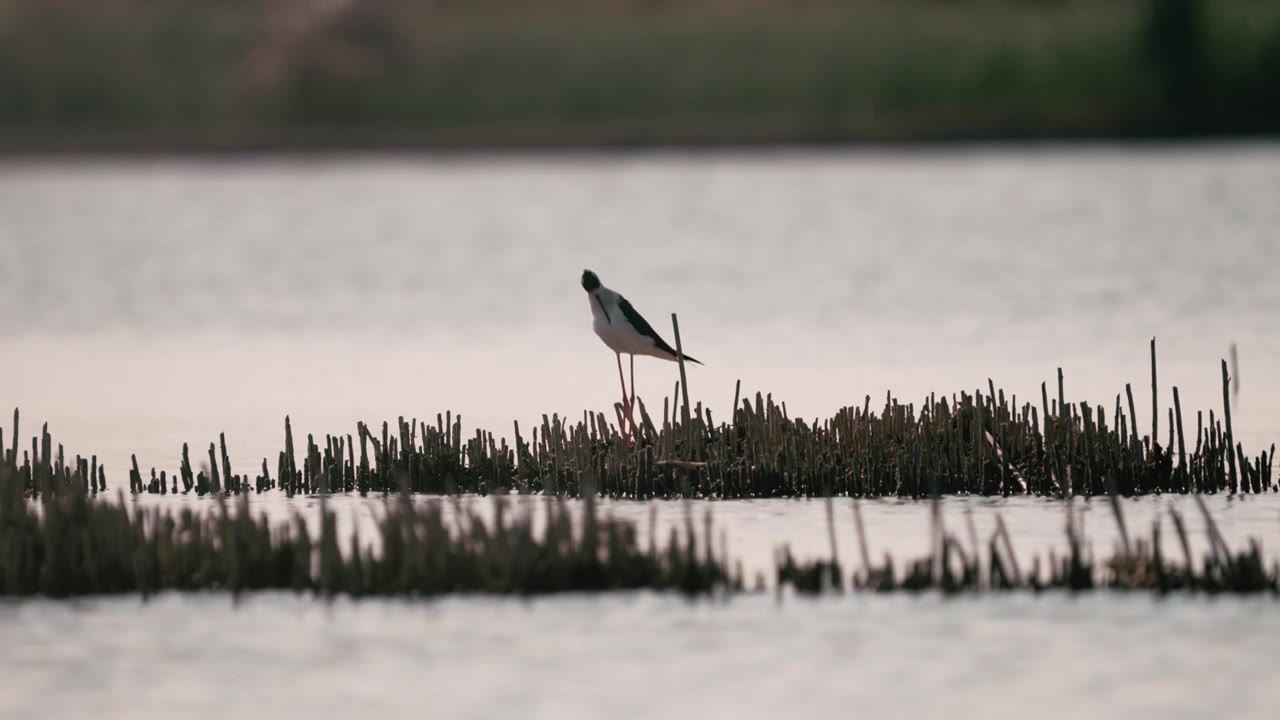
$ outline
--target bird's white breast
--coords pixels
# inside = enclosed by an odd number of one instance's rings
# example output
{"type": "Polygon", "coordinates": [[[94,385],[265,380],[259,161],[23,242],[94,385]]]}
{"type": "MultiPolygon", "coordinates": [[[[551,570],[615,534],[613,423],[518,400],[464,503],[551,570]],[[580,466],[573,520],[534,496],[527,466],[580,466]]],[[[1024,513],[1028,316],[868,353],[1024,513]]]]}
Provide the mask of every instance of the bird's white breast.
{"type": "Polygon", "coordinates": [[[611,349],[617,353],[644,355],[652,354],[655,348],[652,340],[636,331],[627,320],[618,306],[618,295],[606,288],[601,288],[597,293],[588,295],[593,317],[593,331],[611,349]]]}

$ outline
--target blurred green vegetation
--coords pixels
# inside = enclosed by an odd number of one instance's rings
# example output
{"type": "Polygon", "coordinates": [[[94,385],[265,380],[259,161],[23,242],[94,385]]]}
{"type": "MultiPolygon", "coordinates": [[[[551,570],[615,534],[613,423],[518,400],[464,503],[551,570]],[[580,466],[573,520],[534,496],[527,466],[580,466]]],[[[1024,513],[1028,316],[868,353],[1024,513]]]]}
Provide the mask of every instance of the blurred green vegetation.
{"type": "Polygon", "coordinates": [[[0,0],[0,144],[14,149],[44,145],[152,147],[427,144],[444,145],[535,145],[627,143],[1182,136],[1280,132],[1280,3],[1273,0],[653,0],[325,0],[0,0]]]}

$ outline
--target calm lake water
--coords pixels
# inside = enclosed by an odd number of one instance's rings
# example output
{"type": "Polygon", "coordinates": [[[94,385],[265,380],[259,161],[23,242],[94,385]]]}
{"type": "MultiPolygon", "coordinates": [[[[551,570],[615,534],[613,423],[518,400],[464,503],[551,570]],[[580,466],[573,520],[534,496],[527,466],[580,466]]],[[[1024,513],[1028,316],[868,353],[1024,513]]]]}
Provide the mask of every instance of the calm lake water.
{"type": "MultiPolygon", "coordinates": [[[[112,488],[126,487],[130,453],[146,468],[176,469],[184,441],[197,457],[223,431],[238,473],[277,456],[287,413],[300,433],[352,432],[356,422],[462,412],[465,433],[608,407],[619,397],[614,360],[594,336],[578,275],[589,266],[666,333],[677,311],[686,350],[707,362],[690,375],[692,395],[726,418],[737,381],[786,401],[791,415],[822,416],[890,390],[906,401],[998,384],[1025,401],[1064,368],[1067,398],[1108,404],[1132,382],[1141,428],[1150,425],[1149,338],[1158,337],[1161,423],[1178,385],[1186,422],[1223,405],[1219,360],[1238,345],[1240,396],[1231,400],[1235,435],[1253,453],[1280,439],[1280,332],[1280,144],[1199,146],[980,148],[899,152],[840,150],[728,153],[294,159],[2,161],[0,174],[0,407],[21,406],[24,438],[45,422],[70,453],[100,456],[112,488]]],[[[1129,597],[847,598],[814,602],[748,597],[723,606],[644,594],[521,601],[461,597],[432,603],[316,601],[284,595],[258,596],[235,608],[224,595],[0,603],[1,717],[67,717],[91,707],[97,717],[371,714],[386,716],[812,716],[857,711],[955,717],[957,708],[981,708],[985,717],[1270,717],[1280,696],[1271,679],[1280,614],[1275,600],[1129,597]]],[[[781,543],[810,558],[828,552],[824,503],[774,500],[690,505],[698,520],[708,508],[750,573],[767,571],[781,543]]],[[[1065,507],[1056,501],[949,499],[943,517],[967,541],[967,516],[983,541],[1000,511],[1023,558],[1062,546],[1065,507]]],[[[863,504],[872,552],[913,558],[926,551],[927,504],[887,501],[863,504]]],[[[1280,547],[1280,499],[1208,500],[1230,543],[1258,536],[1269,554],[1280,547]]],[[[1135,535],[1170,505],[1186,512],[1198,544],[1200,519],[1185,498],[1146,498],[1123,503],[1135,535]]],[[[659,407],[678,377],[672,364],[638,361],[639,394],[659,407]]],[[[1096,553],[1109,552],[1116,531],[1108,504],[1076,502],[1096,553]]],[[[383,501],[336,498],[344,531],[368,527],[383,501]]],[[[316,499],[253,498],[253,511],[316,515],[316,499]]],[[[841,556],[856,557],[848,500],[835,505],[841,556]]],[[[604,510],[647,524],[649,504],[608,501],[604,510]]],[[[683,503],[660,505],[659,526],[683,525],[683,503]]],[[[210,506],[208,500],[173,496],[136,502],[210,506]]]]}
{"type": "MultiPolygon", "coordinates": [[[[1280,144],[1226,146],[973,149],[899,152],[842,151],[554,156],[15,162],[0,163],[0,379],[0,406],[21,406],[31,431],[44,421],[71,452],[100,455],[116,484],[125,483],[130,452],[144,468],[176,469],[183,441],[199,451],[225,430],[233,461],[246,470],[282,448],[284,415],[303,433],[353,432],[356,423],[461,411],[466,433],[478,426],[507,435],[514,419],[529,428],[546,412],[578,417],[584,408],[606,409],[620,397],[614,359],[594,335],[578,275],[589,266],[670,337],[670,313],[679,312],[685,348],[708,364],[690,375],[691,394],[725,419],[739,378],[745,393],[772,392],[795,415],[814,418],[892,391],[905,401],[986,387],[988,377],[1025,402],[1064,368],[1067,398],[1107,404],[1133,383],[1140,428],[1150,428],[1148,341],[1159,338],[1162,415],[1179,385],[1186,423],[1195,426],[1195,411],[1222,408],[1220,361],[1237,342],[1241,396],[1232,405],[1236,438],[1258,451],[1280,438],[1280,386],[1269,377],[1280,364],[1280,201],[1280,144]]],[[[672,392],[678,373],[670,363],[640,359],[638,389],[651,408],[672,392]]]]}
{"type": "Polygon", "coordinates": [[[0,695],[0,716],[16,718],[192,718],[262,717],[493,718],[707,717],[779,718],[858,716],[942,718],[1273,718],[1280,691],[1273,678],[1280,615],[1272,598],[1171,598],[1045,595],[948,600],[936,596],[835,598],[817,602],[751,597],[724,605],[643,594],[606,597],[571,596],[530,602],[460,597],[436,602],[338,601],[331,605],[283,594],[257,595],[235,608],[227,596],[165,596],[146,604],[132,598],[0,605],[6,691],[0,695]]]}

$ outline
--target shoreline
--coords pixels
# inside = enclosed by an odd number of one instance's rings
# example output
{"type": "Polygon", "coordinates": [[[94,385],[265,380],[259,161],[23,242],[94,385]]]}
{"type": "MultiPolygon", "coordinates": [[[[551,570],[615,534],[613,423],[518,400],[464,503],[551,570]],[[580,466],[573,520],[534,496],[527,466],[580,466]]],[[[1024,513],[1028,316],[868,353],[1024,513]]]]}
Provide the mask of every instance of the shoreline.
{"type": "Polygon", "coordinates": [[[747,153],[782,153],[816,151],[865,151],[873,153],[956,152],[1011,149],[1176,148],[1211,146],[1239,147],[1280,143],[1280,133],[1260,133],[1021,135],[922,136],[909,139],[878,137],[811,137],[660,139],[638,140],[591,138],[580,140],[519,139],[515,138],[480,140],[432,137],[427,134],[384,134],[310,135],[291,137],[292,133],[249,135],[229,138],[171,137],[149,138],[142,134],[116,137],[13,139],[0,136],[0,162],[31,160],[88,159],[329,157],[380,156],[399,154],[457,157],[482,156],[598,156],[638,154],[681,154],[690,156],[747,153]]]}

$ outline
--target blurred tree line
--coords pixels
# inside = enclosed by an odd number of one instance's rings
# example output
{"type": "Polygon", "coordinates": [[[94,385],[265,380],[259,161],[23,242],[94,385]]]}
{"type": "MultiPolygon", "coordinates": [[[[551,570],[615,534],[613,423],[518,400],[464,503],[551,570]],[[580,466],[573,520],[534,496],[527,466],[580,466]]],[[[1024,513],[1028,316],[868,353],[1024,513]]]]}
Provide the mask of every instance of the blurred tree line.
{"type": "Polygon", "coordinates": [[[548,0],[538,3],[495,0],[0,0],[0,144],[8,147],[121,145],[138,147],[427,144],[557,144],[1225,135],[1280,132],[1280,3],[1273,0],[825,0],[548,0]]]}

